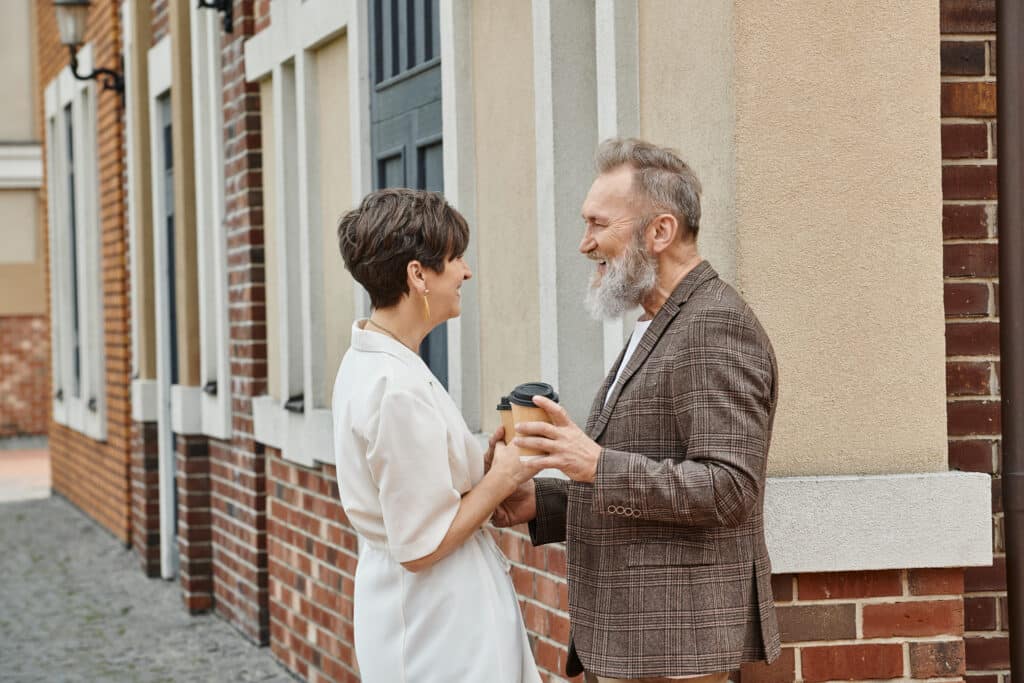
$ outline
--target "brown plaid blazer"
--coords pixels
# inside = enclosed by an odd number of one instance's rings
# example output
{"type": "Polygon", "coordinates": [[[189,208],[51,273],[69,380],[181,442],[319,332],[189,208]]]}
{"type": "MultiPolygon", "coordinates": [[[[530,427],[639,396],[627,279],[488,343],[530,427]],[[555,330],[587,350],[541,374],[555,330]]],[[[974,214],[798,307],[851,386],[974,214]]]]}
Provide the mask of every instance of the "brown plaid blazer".
{"type": "Polygon", "coordinates": [[[769,339],[749,307],[705,260],[686,276],[654,318],[605,405],[604,399],[622,360],[621,354],[593,402],[586,432],[603,447],[594,484],[537,478],[537,518],[529,525],[533,544],[567,541],[569,596],[572,633],[566,671],[572,677],[584,669],[606,677],[631,678],[709,673],[738,669],[742,662],[777,659],[780,649],[763,528],[763,499],[767,458],[777,398],[777,365],[769,339]]]}

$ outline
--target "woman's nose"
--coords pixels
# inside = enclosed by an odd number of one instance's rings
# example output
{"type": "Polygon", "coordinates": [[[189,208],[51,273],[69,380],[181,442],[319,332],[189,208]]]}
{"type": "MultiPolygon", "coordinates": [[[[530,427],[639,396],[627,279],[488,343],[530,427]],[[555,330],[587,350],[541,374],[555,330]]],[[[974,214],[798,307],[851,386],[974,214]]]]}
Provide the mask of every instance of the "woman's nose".
{"type": "Polygon", "coordinates": [[[465,267],[464,278],[464,280],[468,280],[472,278],[473,274],[471,270],[467,264],[465,267]]]}

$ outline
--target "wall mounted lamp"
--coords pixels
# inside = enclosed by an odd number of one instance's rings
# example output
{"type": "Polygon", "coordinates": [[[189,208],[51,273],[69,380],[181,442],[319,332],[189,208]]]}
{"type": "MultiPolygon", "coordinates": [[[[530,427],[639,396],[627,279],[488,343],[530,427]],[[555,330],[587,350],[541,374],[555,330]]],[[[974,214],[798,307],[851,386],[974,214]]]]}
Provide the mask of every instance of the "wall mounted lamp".
{"type": "Polygon", "coordinates": [[[198,0],[197,8],[202,9],[213,9],[224,13],[223,20],[223,29],[225,33],[232,33],[233,28],[232,11],[233,0],[198,0]]]}
{"type": "Polygon", "coordinates": [[[88,14],[92,0],[53,0],[61,43],[68,47],[70,54],[70,65],[73,76],[79,80],[97,80],[101,82],[105,90],[112,90],[120,94],[123,102],[124,96],[124,81],[122,73],[109,69],[102,68],[94,69],[88,74],[78,74],[77,48],[83,43],[88,14]]]}

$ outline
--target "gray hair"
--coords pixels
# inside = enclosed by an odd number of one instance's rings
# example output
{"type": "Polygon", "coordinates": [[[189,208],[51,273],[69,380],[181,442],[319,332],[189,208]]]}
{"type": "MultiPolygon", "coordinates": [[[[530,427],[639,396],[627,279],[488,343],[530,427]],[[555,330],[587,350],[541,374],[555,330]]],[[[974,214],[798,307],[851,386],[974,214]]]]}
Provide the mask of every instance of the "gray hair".
{"type": "Polygon", "coordinates": [[[659,146],[634,138],[609,138],[599,145],[595,157],[597,172],[603,174],[624,165],[631,166],[634,170],[633,190],[649,201],[655,210],[673,214],[684,228],[684,234],[696,239],[699,229],[701,214],[700,198],[701,184],[693,170],[683,161],[674,149],[659,146]]]}

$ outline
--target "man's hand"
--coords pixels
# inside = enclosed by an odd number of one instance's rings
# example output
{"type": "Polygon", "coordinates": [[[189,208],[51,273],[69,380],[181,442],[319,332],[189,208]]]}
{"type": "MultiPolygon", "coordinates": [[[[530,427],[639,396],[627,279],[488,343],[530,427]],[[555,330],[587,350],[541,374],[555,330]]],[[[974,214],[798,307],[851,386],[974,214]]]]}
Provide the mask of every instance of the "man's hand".
{"type": "Polygon", "coordinates": [[[534,462],[538,467],[558,469],[574,481],[592,483],[595,479],[598,460],[602,450],[601,446],[588,437],[576,424],[572,422],[564,408],[547,398],[537,396],[533,399],[535,404],[546,411],[553,424],[541,422],[531,422],[519,423],[516,427],[517,434],[511,445],[521,448],[538,450],[548,455],[538,456],[534,462]]]}
{"type": "MultiPolygon", "coordinates": [[[[531,521],[536,517],[535,486],[533,480],[529,479],[522,484],[495,509],[491,520],[494,526],[501,528],[513,526],[531,521]]],[[[489,440],[489,446],[484,455],[484,463],[485,473],[489,471],[493,462],[495,447],[498,442],[504,440],[504,428],[500,425],[489,440]]]]}

